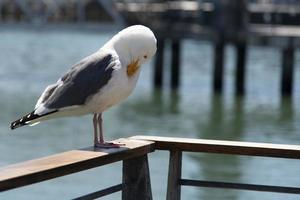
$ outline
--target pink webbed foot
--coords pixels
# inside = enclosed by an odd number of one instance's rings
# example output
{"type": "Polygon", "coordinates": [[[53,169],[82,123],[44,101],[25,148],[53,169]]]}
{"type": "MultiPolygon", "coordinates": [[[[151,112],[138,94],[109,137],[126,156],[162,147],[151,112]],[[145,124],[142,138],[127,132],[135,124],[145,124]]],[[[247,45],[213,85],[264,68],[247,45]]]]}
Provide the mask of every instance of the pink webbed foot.
{"type": "Polygon", "coordinates": [[[98,142],[94,144],[94,147],[99,148],[119,148],[123,146],[125,146],[125,144],[120,143],[108,142],[104,142],[102,143],[98,142]]]}
{"type": "Polygon", "coordinates": [[[93,120],[94,132],[94,147],[97,148],[103,148],[107,149],[112,148],[119,148],[123,146],[125,146],[126,145],[121,143],[115,142],[105,142],[104,139],[103,135],[102,120],[102,114],[100,113],[98,114],[94,114],[93,120]],[[98,135],[98,129],[99,127],[99,138],[98,135]],[[98,123],[98,127],[97,126],[98,123]]]}

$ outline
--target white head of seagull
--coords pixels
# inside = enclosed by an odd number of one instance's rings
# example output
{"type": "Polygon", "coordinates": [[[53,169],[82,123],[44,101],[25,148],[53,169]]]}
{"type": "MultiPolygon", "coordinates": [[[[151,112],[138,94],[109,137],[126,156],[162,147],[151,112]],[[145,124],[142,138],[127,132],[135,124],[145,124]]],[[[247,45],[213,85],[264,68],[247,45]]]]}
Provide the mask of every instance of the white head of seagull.
{"type": "Polygon", "coordinates": [[[103,48],[110,47],[116,51],[120,58],[122,64],[127,65],[135,62],[139,66],[152,57],[155,53],[157,48],[156,45],[156,39],[153,33],[149,28],[142,25],[135,25],[124,29],[114,36],[103,48]]]}
{"type": "Polygon", "coordinates": [[[113,147],[117,145],[104,142],[102,127],[102,113],[110,107],[119,103],[125,99],[130,95],[136,84],[141,65],[155,54],[156,50],[156,39],[152,31],[147,27],[140,25],[135,25],[122,30],[117,34],[95,53],[83,59],[76,64],[55,83],[48,86],[44,91],[37,102],[34,110],[21,118],[11,123],[11,130],[26,125],[32,125],[50,119],[61,117],[81,115],[89,114],[93,114],[94,136],[94,144],[98,147],[113,147]]]}

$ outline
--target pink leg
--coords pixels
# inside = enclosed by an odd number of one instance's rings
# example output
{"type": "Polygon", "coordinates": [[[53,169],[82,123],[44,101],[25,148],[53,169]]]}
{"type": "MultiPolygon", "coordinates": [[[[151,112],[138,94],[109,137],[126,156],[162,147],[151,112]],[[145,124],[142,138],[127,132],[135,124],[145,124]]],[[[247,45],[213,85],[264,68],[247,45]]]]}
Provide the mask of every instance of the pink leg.
{"type": "Polygon", "coordinates": [[[98,115],[98,122],[100,134],[100,142],[99,140],[100,144],[102,144],[104,143],[103,129],[102,126],[103,119],[102,121],[102,113],[101,113],[99,114],[98,115]]]}
{"type": "Polygon", "coordinates": [[[93,119],[94,134],[94,143],[95,147],[98,142],[98,138],[97,123],[97,114],[94,114],[93,119]]]}
{"type": "Polygon", "coordinates": [[[117,144],[110,142],[106,142],[104,141],[104,137],[102,125],[103,120],[102,119],[102,113],[98,114],[95,114],[93,119],[94,127],[94,134],[96,134],[96,136],[94,138],[94,146],[100,148],[119,148],[120,146],[124,146],[124,144],[117,144]],[[99,133],[99,139],[98,141],[97,128],[97,123],[98,121],[99,133]]]}

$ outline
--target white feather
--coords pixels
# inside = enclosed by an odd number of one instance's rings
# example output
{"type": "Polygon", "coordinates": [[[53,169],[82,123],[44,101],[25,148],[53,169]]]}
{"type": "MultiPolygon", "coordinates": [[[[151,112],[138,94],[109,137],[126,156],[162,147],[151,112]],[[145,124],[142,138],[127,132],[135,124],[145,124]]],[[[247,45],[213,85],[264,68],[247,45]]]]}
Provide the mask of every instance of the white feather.
{"type": "Polygon", "coordinates": [[[34,126],[40,123],[41,122],[36,122],[34,123],[28,125],[30,126],[34,126]]]}

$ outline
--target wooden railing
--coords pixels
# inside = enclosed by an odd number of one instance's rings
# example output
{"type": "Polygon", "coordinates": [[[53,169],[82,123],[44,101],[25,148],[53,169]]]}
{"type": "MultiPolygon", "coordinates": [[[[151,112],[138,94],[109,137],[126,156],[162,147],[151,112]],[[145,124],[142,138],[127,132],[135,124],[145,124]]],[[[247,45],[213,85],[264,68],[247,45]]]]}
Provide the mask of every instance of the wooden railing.
{"type": "Polygon", "coordinates": [[[154,142],[129,139],[120,139],[115,141],[123,144],[122,148],[104,149],[99,149],[92,147],[78,150],[74,150],[42,158],[8,166],[0,169],[0,191],[3,191],[24,186],[62,176],[74,173],[108,164],[119,161],[123,161],[123,174],[122,183],[99,191],[76,198],[81,200],[94,199],[122,190],[122,199],[126,200],[139,199],[151,199],[151,190],[149,172],[147,154],[154,151],[154,142]]]}
{"type": "Polygon", "coordinates": [[[122,183],[76,198],[77,199],[95,199],[115,192],[122,191],[122,200],[151,200],[152,197],[149,168],[147,154],[156,150],[165,150],[170,151],[169,169],[167,191],[167,200],[180,200],[181,186],[190,186],[234,189],[299,194],[300,194],[300,187],[288,187],[225,182],[194,180],[182,178],[181,174],[182,170],[182,152],[194,152],[213,153],[237,155],[252,156],[274,157],[281,158],[300,159],[300,146],[288,145],[225,141],[194,139],[147,136],[135,136],[130,138],[115,140],[125,145],[118,149],[99,149],[91,147],[84,149],[70,151],[42,158],[0,168],[0,191],[3,191],[43,181],[100,166],[119,161],[123,161],[123,174],[122,183]]]}
{"type": "Polygon", "coordinates": [[[167,196],[167,200],[180,200],[181,186],[211,187],[216,188],[236,189],[257,191],[276,192],[283,193],[300,194],[300,187],[284,187],[278,186],[260,185],[236,183],[210,181],[206,181],[185,179],[181,177],[182,161],[182,152],[197,152],[214,153],[236,155],[254,156],[273,157],[283,158],[300,159],[300,146],[292,145],[269,144],[265,143],[256,143],[242,142],[226,141],[179,138],[161,137],[149,136],[135,136],[134,139],[151,141],[155,142],[155,149],[171,151],[170,153],[168,181],[167,196]]]}

